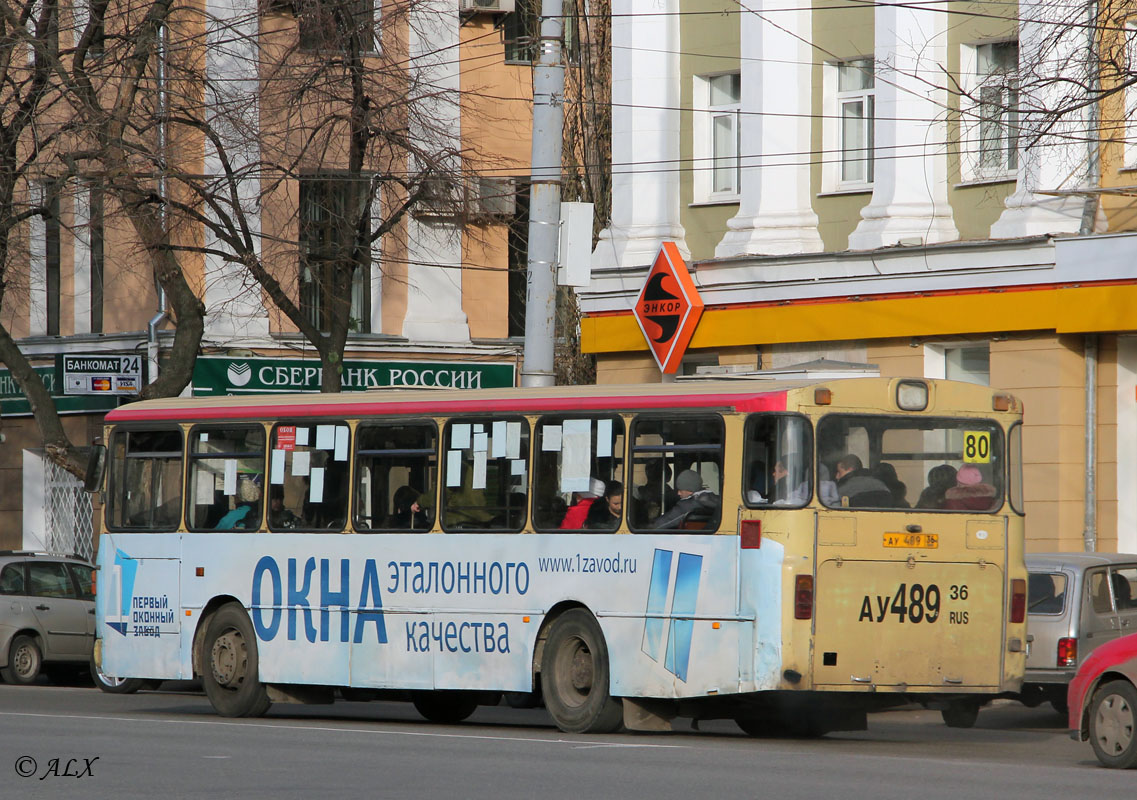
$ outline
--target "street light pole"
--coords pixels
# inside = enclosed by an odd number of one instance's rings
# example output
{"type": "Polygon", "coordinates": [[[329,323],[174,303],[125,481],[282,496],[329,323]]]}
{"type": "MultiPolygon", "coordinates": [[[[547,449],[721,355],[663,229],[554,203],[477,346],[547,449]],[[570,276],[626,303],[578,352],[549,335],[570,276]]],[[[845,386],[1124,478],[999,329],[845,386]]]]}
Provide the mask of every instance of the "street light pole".
{"type": "Polygon", "coordinates": [[[559,232],[564,82],[564,68],[561,57],[563,25],[562,0],[542,0],[538,63],[534,71],[530,217],[528,231],[527,280],[525,319],[524,354],[521,379],[523,386],[555,386],[554,359],[556,275],[555,266],[559,232]]]}

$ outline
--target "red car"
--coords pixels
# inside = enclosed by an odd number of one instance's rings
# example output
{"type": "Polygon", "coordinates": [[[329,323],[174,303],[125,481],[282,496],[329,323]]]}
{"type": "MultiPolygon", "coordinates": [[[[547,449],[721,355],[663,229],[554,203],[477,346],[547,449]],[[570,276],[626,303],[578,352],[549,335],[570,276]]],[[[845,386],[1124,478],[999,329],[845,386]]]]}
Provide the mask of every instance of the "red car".
{"type": "Polygon", "coordinates": [[[1127,769],[1137,766],[1137,633],[1109,641],[1094,650],[1079,667],[1068,688],[1067,698],[1071,739],[1081,741],[1089,740],[1099,761],[1107,767],[1127,769]]]}

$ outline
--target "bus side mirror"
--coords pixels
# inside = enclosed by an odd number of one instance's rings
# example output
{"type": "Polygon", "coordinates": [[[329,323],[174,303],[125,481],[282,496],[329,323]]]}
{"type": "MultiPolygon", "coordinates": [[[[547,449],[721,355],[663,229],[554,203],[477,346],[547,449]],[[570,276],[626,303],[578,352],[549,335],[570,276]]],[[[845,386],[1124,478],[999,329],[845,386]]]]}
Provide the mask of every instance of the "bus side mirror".
{"type": "Polygon", "coordinates": [[[90,449],[84,480],[84,490],[90,493],[101,491],[105,470],[106,454],[106,448],[103,444],[95,443],[90,449]]]}

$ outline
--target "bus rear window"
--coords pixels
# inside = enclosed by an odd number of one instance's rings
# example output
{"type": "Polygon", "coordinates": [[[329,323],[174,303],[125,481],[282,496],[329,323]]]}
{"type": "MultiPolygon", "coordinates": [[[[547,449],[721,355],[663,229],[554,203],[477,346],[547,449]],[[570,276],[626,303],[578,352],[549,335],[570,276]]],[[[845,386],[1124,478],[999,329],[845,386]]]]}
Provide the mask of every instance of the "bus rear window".
{"type": "Polygon", "coordinates": [[[996,423],[988,420],[854,415],[835,414],[824,417],[817,426],[819,495],[825,505],[879,510],[909,508],[937,511],[994,512],[1003,505],[1005,464],[1003,433],[996,423]]]}

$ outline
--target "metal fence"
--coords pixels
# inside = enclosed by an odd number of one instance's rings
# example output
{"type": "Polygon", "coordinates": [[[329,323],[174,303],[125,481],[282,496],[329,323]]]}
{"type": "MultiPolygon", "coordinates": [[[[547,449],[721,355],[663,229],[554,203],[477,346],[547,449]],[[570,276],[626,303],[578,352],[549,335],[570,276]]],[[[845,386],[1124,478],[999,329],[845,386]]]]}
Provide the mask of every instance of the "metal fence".
{"type": "Polygon", "coordinates": [[[74,476],[48,459],[45,459],[45,514],[46,548],[49,552],[77,554],[89,560],[94,556],[93,515],[91,495],[84,491],[82,482],[74,476]]]}

